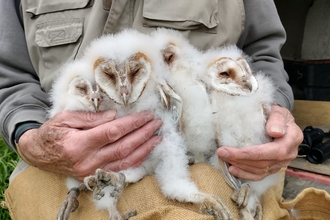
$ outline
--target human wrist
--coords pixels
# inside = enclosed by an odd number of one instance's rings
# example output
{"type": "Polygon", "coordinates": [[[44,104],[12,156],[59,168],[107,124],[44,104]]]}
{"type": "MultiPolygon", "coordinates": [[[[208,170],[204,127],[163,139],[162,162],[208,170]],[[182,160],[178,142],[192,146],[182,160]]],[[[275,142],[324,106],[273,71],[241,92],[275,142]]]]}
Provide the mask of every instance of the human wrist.
{"type": "MultiPolygon", "coordinates": [[[[30,145],[30,148],[34,141],[35,137],[34,133],[41,125],[40,123],[34,122],[27,122],[23,124],[21,124],[16,128],[14,137],[15,139],[16,150],[21,159],[25,161],[27,164],[32,165],[31,160],[27,159],[27,158],[28,153],[27,152],[30,145]]],[[[28,157],[28,158],[32,158],[30,157],[28,157]]]]}
{"type": "Polygon", "coordinates": [[[18,144],[20,137],[27,131],[31,129],[38,128],[42,125],[41,123],[33,121],[30,121],[21,123],[18,125],[17,124],[14,135],[14,140],[16,144],[18,144]]]}

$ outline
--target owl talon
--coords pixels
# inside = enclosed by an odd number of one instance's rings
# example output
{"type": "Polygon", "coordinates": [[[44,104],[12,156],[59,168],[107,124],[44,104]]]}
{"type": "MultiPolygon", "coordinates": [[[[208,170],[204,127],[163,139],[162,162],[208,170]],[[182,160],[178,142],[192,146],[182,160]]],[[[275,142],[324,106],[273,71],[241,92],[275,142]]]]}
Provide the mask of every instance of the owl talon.
{"type": "Polygon", "coordinates": [[[95,190],[93,189],[96,185],[97,183],[97,179],[95,175],[93,175],[91,176],[85,177],[84,179],[84,183],[87,189],[91,191],[95,190]]]}
{"type": "Polygon", "coordinates": [[[105,195],[103,191],[104,188],[108,186],[112,186],[114,187],[114,191],[112,192],[110,196],[116,198],[118,198],[125,184],[125,176],[124,174],[111,171],[105,171],[101,169],[96,169],[96,174],[85,178],[84,181],[84,185],[85,183],[87,189],[93,191],[93,195],[94,199],[99,200],[105,195]]]}
{"type": "Polygon", "coordinates": [[[254,218],[254,220],[262,220],[263,218],[263,213],[261,204],[256,204],[254,211],[252,214],[254,218]]]}
{"type": "Polygon", "coordinates": [[[205,199],[201,208],[200,212],[205,214],[208,215],[212,215],[214,216],[216,220],[232,220],[233,218],[231,213],[227,207],[226,207],[221,199],[216,197],[217,196],[212,196],[212,197],[205,199]]]}
{"type": "Polygon", "coordinates": [[[237,205],[241,209],[246,207],[247,206],[250,195],[250,192],[251,190],[249,185],[245,183],[243,183],[239,189],[234,192],[231,196],[232,201],[234,201],[237,205]]]}
{"type": "Polygon", "coordinates": [[[126,212],[123,214],[122,215],[123,220],[127,220],[132,217],[137,215],[137,211],[136,210],[133,210],[126,212]]]}

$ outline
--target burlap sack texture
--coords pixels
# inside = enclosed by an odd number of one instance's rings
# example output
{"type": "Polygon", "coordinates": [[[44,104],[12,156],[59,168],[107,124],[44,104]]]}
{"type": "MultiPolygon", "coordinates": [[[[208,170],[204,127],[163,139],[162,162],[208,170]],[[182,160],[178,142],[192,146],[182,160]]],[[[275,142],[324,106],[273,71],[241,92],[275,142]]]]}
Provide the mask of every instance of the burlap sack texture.
{"type": "MultiPolygon", "coordinates": [[[[5,194],[6,202],[13,220],[41,220],[56,219],[57,212],[61,204],[67,193],[65,182],[66,177],[43,171],[33,167],[29,168],[17,176],[6,191],[5,194]]],[[[200,207],[197,205],[176,202],[163,197],[155,180],[152,176],[148,176],[139,182],[128,186],[123,192],[118,202],[118,208],[120,212],[128,211],[134,208],[139,212],[137,216],[131,218],[131,220],[153,220],[157,219],[168,220],[210,220],[215,219],[211,216],[203,215],[198,212],[200,207]]],[[[292,201],[282,201],[281,196],[283,187],[283,183],[270,189],[264,196],[262,200],[265,220],[310,219],[330,219],[330,196],[325,191],[310,188],[305,190],[301,193],[292,201]]],[[[239,214],[238,210],[230,198],[232,190],[225,182],[217,170],[206,164],[196,164],[191,167],[191,174],[192,178],[203,191],[220,196],[234,215],[234,219],[239,219],[239,214]]],[[[71,214],[70,220],[108,220],[108,213],[104,210],[95,210],[93,202],[91,200],[92,192],[83,192],[79,198],[80,205],[77,211],[71,214]]]]}

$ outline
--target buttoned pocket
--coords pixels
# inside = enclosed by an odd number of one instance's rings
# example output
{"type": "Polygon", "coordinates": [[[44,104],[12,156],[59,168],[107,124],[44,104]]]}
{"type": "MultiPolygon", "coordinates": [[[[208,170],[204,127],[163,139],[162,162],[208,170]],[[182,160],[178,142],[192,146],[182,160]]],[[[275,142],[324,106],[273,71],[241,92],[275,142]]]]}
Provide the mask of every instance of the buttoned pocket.
{"type": "Polygon", "coordinates": [[[86,15],[86,10],[93,5],[93,0],[37,0],[33,1],[27,1],[24,6],[25,18],[25,29],[31,60],[33,63],[41,82],[42,87],[47,91],[51,88],[51,84],[61,66],[72,60],[77,56],[82,40],[84,28],[84,19],[86,15]]]}
{"type": "Polygon", "coordinates": [[[40,47],[50,47],[77,42],[77,41],[82,34],[83,26],[83,18],[68,18],[68,19],[49,21],[39,24],[36,27],[35,40],[36,44],[40,47]]]}
{"type": "Polygon", "coordinates": [[[218,0],[179,0],[145,0],[143,8],[143,25],[149,27],[162,27],[171,28],[179,30],[199,30],[214,33],[216,33],[216,28],[219,23],[217,18],[218,8],[218,0]]]}

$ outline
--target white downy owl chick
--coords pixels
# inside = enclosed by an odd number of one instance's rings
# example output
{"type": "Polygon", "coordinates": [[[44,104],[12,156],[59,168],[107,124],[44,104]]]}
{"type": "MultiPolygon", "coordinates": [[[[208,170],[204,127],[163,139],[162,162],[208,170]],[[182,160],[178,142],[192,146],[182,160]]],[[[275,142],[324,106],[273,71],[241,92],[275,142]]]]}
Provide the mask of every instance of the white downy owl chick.
{"type": "Polygon", "coordinates": [[[96,84],[94,79],[93,72],[93,67],[81,60],[77,60],[72,62],[65,65],[61,70],[59,75],[53,84],[50,93],[50,99],[52,106],[48,112],[48,117],[51,118],[56,114],[64,110],[75,111],[93,111],[91,112],[103,111],[109,109],[107,97],[102,92],[96,84]]]}
{"type": "MultiPolygon", "coordinates": [[[[238,148],[242,148],[248,146],[264,144],[272,140],[267,134],[265,128],[266,121],[271,108],[271,104],[274,103],[274,93],[276,89],[270,78],[261,73],[253,75],[245,56],[242,51],[235,46],[229,46],[221,48],[211,49],[205,52],[204,59],[207,71],[205,81],[210,90],[210,95],[214,113],[214,118],[217,135],[217,140],[220,146],[226,145],[238,148]]],[[[258,181],[250,181],[240,180],[250,186],[251,192],[251,196],[245,196],[244,201],[236,201],[240,207],[244,207],[247,203],[246,210],[256,219],[262,219],[262,210],[259,201],[260,197],[270,186],[275,185],[280,181],[280,174],[276,173],[268,176],[262,180],[258,181]]],[[[231,175],[228,171],[226,166],[221,166],[222,172],[228,177],[227,180],[232,187],[238,188],[238,194],[245,193],[240,187],[240,182],[233,182],[231,175]]],[[[216,158],[214,165],[218,167],[218,158],[216,158]]]]}
{"type": "MultiPolygon", "coordinates": [[[[177,200],[183,202],[190,202],[200,204],[206,213],[208,209],[212,209],[212,214],[216,215],[218,218],[227,219],[231,218],[227,208],[223,205],[220,199],[212,195],[201,192],[195,184],[190,178],[188,167],[188,159],[186,155],[187,149],[183,138],[178,129],[182,108],[182,100],[171,88],[166,82],[164,78],[168,69],[164,64],[160,53],[156,50],[153,43],[153,39],[148,36],[132,30],[125,30],[115,35],[104,36],[99,39],[94,41],[85,53],[87,59],[94,60],[94,73],[96,82],[102,91],[106,93],[111,100],[115,103],[114,108],[117,112],[117,116],[120,117],[145,110],[153,112],[156,118],[162,119],[163,124],[158,133],[162,136],[162,140],[154,149],[140,166],[136,168],[130,168],[121,172],[124,174],[126,183],[135,183],[147,175],[154,174],[157,181],[162,192],[167,198],[177,200]]],[[[96,202],[98,207],[108,209],[110,214],[110,219],[121,219],[119,213],[114,211],[117,200],[106,186],[101,186],[96,195],[100,198],[96,202]],[[102,196],[104,192],[108,196],[102,196]]],[[[97,170],[96,175],[85,179],[86,184],[101,182],[107,182],[102,178],[105,176],[111,176],[118,177],[118,173],[97,170]]],[[[113,185],[109,182],[109,186],[113,185]]]]}
{"type": "MultiPolygon", "coordinates": [[[[73,111],[97,112],[111,109],[111,101],[99,88],[95,82],[93,72],[93,66],[82,60],[75,60],[63,66],[57,78],[53,84],[50,93],[50,100],[52,105],[48,112],[48,117],[52,118],[58,113],[64,110],[73,111]]],[[[73,178],[69,177],[66,180],[66,185],[70,190],[59,211],[57,219],[60,220],[68,218],[69,213],[64,210],[76,209],[77,205],[76,201],[80,191],[86,189],[84,183],[81,183],[73,178]]]]}
{"type": "Polygon", "coordinates": [[[209,98],[204,84],[199,79],[196,73],[200,73],[204,72],[202,61],[202,52],[189,43],[189,42],[180,32],[173,30],[160,28],[151,33],[151,34],[156,43],[165,63],[170,69],[169,74],[166,78],[169,84],[174,90],[183,99],[182,124],[182,129],[185,136],[185,140],[187,144],[188,151],[194,155],[194,163],[205,162],[212,155],[214,154],[217,148],[217,145],[214,138],[215,134],[214,129],[212,126],[212,110],[209,98]]]}

